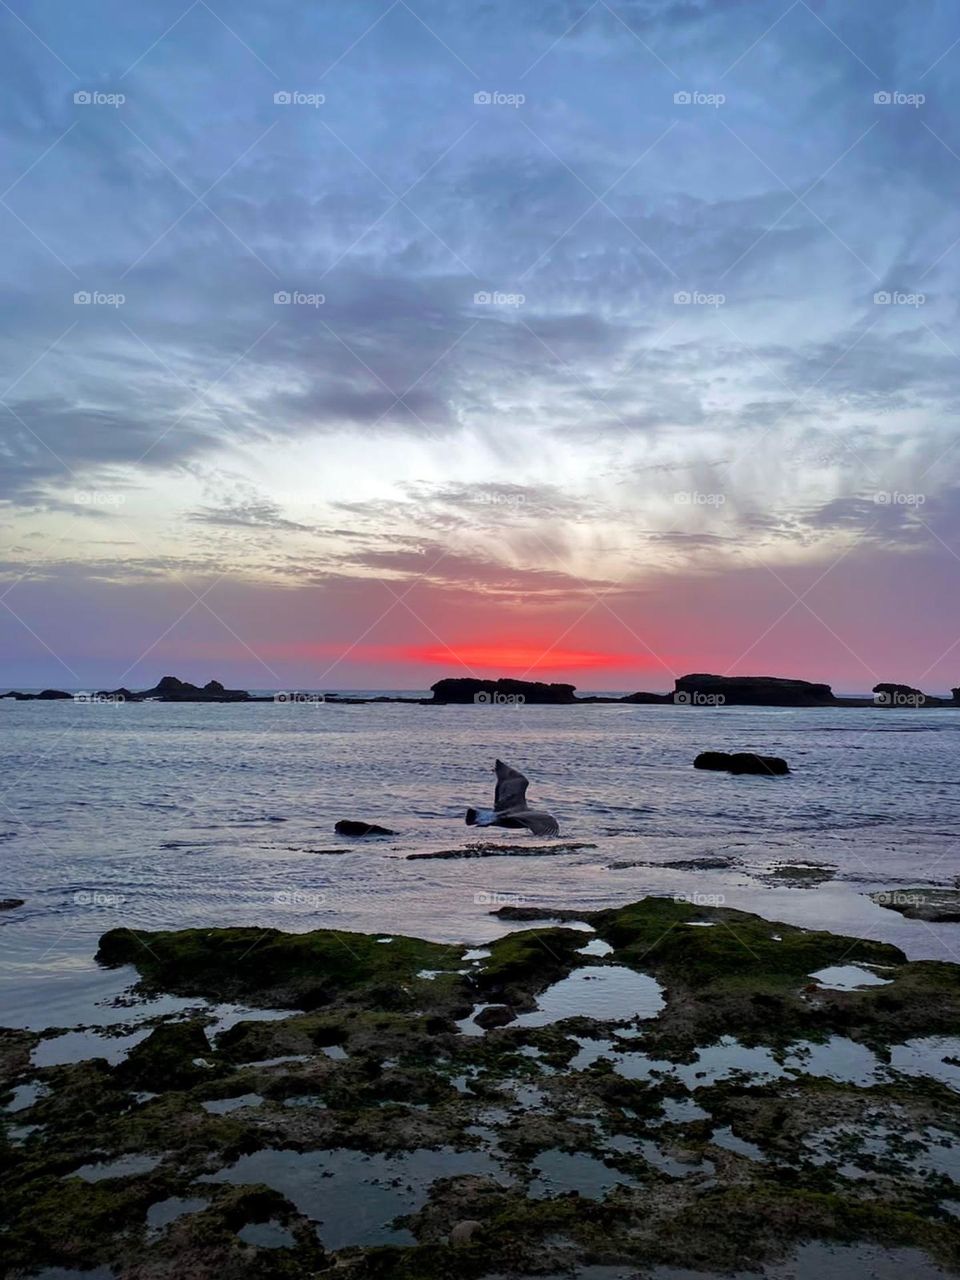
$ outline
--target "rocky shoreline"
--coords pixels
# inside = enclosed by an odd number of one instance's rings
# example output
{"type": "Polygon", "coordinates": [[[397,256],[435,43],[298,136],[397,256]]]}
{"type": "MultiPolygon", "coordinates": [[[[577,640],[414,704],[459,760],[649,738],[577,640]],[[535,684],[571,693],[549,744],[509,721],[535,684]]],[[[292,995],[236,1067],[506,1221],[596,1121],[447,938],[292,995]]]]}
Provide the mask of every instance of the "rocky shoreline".
{"type": "Polygon", "coordinates": [[[259,696],[244,690],[230,690],[214,679],[202,687],[165,675],[152,689],[135,691],[124,688],[77,694],[51,688],[36,693],[11,690],[0,696],[17,701],[76,701],[120,704],[150,702],[179,703],[328,703],[353,705],[391,703],[427,706],[466,705],[516,706],[529,705],[592,705],[609,703],[700,708],[722,708],[726,706],[921,709],[960,707],[960,688],[952,689],[950,698],[935,697],[905,684],[880,683],[874,687],[872,697],[846,697],[835,695],[829,685],[779,677],[734,677],[700,673],[677,677],[672,693],[637,692],[621,696],[577,695],[574,684],[509,679],[445,678],[431,685],[431,698],[385,695],[357,696],[307,691],[289,691],[259,696]]]}
{"type": "Polygon", "coordinates": [[[57,1064],[57,1032],[0,1031],[4,1244],[11,1275],[56,1265],[141,1280],[337,1275],[338,1280],[479,1280],[483,1277],[591,1276],[590,1268],[754,1269],[792,1256],[806,1242],[909,1251],[914,1266],[960,1271],[957,1146],[960,1141],[960,965],[909,961],[891,945],[801,929],[735,910],[650,897],[620,908],[590,912],[503,908],[496,914],[519,929],[478,950],[403,937],[318,930],[300,935],[250,927],[148,932],[113,929],[100,940],[100,963],[135,966],[141,992],[197,999],[192,1015],[113,1027],[101,1055],[57,1064]],[[251,1012],[217,1034],[214,1001],[241,1000],[251,1012]]]}

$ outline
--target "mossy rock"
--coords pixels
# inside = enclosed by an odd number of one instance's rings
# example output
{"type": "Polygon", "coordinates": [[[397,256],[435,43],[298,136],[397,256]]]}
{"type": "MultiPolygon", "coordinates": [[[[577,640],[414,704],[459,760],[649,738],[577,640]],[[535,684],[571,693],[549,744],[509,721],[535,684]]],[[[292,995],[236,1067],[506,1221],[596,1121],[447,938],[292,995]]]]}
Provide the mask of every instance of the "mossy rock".
{"type": "Polygon", "coordinates": [[[117,928],[101,936],[97,958],[104,965],[134,964],[145,985],[180,994],[232,998],[281,1007],[321,1008],[343,995],[378,986],[387,993],[395,993],[397,984],[413,980],[420,969],[444,968],[459,960],[464,949],[398,935],[386,944],[369,935],[327,930],[292,935],[273,929],[235,928],[148,932],[117,928]]]}
{"type": "Polygon", "coordinates": [[[145,1090],[161,1091],[185,1088],[212,1077],[218,1069],[214,1061],[214,1054],[200,1022],[187,1021],[161,1024],[154,1029],[147,1038],[134,1046],[117,1069],[117,1079],[125,1085],[145,1090]]]}
{"type": "Polygon", "coordinates": [[[491,956],[485,958],[475,974],[479,986],[486,990],[509,987],[521,987],[536,990],[565,975],[577,963],[577,953],[584,943],[584,936],[582,932],[561,927],[553,927],[519,931],[499,939],[490,945],[491,956]]]}
{"type": "Polygon", "coordinates": [[[128,1183],[106,1182],[90,1183],[74,1178],[46,1178],[19,1184],[7,1202],[8,1225],[4,1249],[7,1264],[13,1267],[43,1263],[82,1268],[98,1265],[108,1260],[114,1249],[119,1249],[128,1233],[138,1234],[152,1195],[146,1183],[138,1181],[128,1183]]]}
{"type": "Polygon", "coordinates": [[[906,964],[906,955],[892,945],[773,922],[750,913],[719,907],[705,907],[671,899],[649,897],[623,908],[597,913],[589,918],[603,939],[615,947],[617,960],[681,983],[692,990],[782,992],[807,983],[812,972],[829,965],[865,963],[898,966],[906,964]],[[690,921],[710,921],[713,928],[690,928],[690,921]]]}

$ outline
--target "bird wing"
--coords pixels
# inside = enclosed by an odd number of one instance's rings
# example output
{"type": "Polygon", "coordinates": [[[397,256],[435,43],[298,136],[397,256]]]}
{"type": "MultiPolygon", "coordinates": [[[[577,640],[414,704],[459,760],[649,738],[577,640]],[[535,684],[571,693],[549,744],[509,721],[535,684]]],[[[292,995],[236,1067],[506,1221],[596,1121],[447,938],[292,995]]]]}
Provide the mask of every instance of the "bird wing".
{"type": "Polygon", "coordinates": [[[534,835],[546,837],[556,836],[560,834],[558,822],[552,815],[544,811],[522,810],[511,812],[510,816],[511,820],[529,829],[534,835]]]}
{"type": "Polygon", "coordinates": [[[497,812],[510,811],[514,809],[522,809],[526,803],[526,792],[528,785],[528,778],[498,759],[494,765],[497,778],[494,803],[494,807],[497,812]]]}

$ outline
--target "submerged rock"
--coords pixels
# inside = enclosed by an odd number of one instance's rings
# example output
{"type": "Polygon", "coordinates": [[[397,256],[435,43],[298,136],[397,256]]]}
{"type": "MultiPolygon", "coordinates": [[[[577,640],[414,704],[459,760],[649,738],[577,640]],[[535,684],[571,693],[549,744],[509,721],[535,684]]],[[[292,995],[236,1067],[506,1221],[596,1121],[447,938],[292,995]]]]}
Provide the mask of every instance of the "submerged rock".
{"type": "Polygon", "coordinates": [[[912,888],[911,889],[882,891],[871,893],[870,898],[878,905],[898,912],[906,918],[931,922],[960,922],[960,889],[912,888]]]}
{"type": "Polygon", "coordinates": [[[335,830],[337,834],[354,837],[375,836],[391,836],[397,834],[392,830],[378,825],[355,820],[343,820],[336,821],[335,830]]]}
{"type": "Polygon", "coordinates": [[[598,847],[592,843],[576,843],[570,842],[548,845],[520,845],[492,842],[475,842],[459,848],[406,855],[407,860],[456,859],[504,856],[525,856],[566,854],[598,847]]]}
{"type": "Polygon", "coordinates": [[[726,771],[736,774],[749,774],[765,776],[779,776],[789,773],[789,767],[783,758],[771,756],[763,756],[748,752],[732,753],[710,751],[699,754],[694,761],[694,767],[705,770],[726,771]]]}

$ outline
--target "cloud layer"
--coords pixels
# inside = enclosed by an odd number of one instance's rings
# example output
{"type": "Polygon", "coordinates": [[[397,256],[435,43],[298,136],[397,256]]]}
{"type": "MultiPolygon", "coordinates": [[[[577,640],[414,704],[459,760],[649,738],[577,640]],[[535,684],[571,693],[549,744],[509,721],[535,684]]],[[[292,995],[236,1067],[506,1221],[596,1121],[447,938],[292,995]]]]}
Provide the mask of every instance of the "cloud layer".
{"type": "Polygon", "coordinates": [[[9,665],[0,679],[27,684],[228,672],[248,684],[419,685],[474,655],[488,674],[500,653],[561,653],[582,684],[605,658],[618,684],[669,684],[675,668],[768,669],[863,688],[883,677],[956,684],[955,570],[960,566],[956,208],[960,147],[955,121],[960,25],[949,5],[799,0],[776,11],[758,0],[709,0],[463,5],[382,0],[345,6],[161,3],[145,8],[98,0],[83,9],[0,12],[5,107],[0,210],[8,252],[0,324],[0,527],[4,535],[0,621],[9,665]]]}

